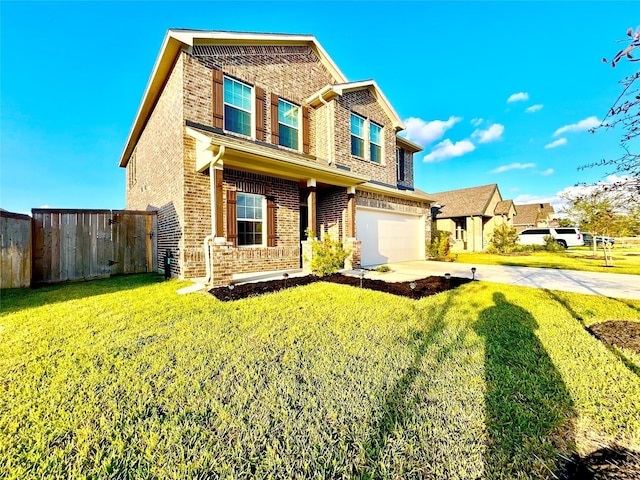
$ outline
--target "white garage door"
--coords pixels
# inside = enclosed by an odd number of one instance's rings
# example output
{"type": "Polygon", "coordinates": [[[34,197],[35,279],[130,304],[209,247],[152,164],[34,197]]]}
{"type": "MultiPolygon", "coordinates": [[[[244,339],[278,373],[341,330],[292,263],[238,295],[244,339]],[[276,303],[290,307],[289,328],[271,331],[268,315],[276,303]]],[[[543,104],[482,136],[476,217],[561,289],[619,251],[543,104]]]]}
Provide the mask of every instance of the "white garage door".
{"type": "Polygon", "coordinates": [[[424,259],[424,230],[422,217],[410,215],[358,208],[356,214],[357,238],[362,241],[362,265],[365,266],[396,262],[424,259]]]}

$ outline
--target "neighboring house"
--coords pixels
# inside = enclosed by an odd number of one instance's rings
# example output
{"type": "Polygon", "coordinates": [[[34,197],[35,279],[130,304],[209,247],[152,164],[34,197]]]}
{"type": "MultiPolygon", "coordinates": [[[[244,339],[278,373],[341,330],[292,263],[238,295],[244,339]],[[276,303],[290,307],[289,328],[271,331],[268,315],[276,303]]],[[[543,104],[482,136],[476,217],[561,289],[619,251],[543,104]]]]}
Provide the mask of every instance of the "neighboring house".
{"type": "Polygon", "coordinates": [[[162,258],[167,250],[172,253],[171,275],[186,278],[210,276],[216,286],[230,283],[234,274],[299,268],[311,252],[305,231],[320,239],[325,233],[342,241],[351,252],[347,266],[368,265],[425,258],[425,240],[430,234],[430,197],[414,188],[413,156],[421,147],[397,135],[405,126],[374,80],[349,82],[313,36],[188,30],[169,30],[165,37],[118,165],[127,169],[126,209],[158,210],[158,248],[162,258]]]}
{"type": "Polygon", "coordinates": [[[518,209],[511,200],[503,200],[496,184],[480,186],[430,194],[437,204],[433,208],[434,230],[448,232],[451,240],[451,251],[464,251],[475,252],[484,250],[488,245],[489,240],[494,228],[503,223],[512,223],[518,209]]]}
{"type": "Polygon", "coordinates": [[[557,222],[553,219],[555,212],[554,208],[548,203],[540,203],[534,204],[516,205],[517,215],[514,219],[513,225],[518,233],[527,228],[536,227],[550,227],[557,226],[557,222]]]}

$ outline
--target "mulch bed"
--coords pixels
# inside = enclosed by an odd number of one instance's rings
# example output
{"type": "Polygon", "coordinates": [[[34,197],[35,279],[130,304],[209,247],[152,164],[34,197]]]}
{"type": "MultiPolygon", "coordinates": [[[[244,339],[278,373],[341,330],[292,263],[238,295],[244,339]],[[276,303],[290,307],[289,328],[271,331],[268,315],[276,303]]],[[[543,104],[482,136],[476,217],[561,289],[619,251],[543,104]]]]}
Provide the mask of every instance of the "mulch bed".
{"type": "MultiPolygon", "coordinates": [[[[322,277],[310,275],[299,277],[235,285],[231,288],[227,287],[219,287],[213,288],[209,292],[221,301],[229,301],[241,299],[248,297],[265,294],[296,286],[305,285],[318,281],[323,281],[354,286],[359,288],[361,284],[361,278],[339,274],[334,274],[322,277]]],[[[418,299],[456,288],[472,280],[467,278],[452,277],[448,280],[439,276],[431,276],[415,281],[416,287],[412,290],[409,282],[387,282],[383,280],[362,279],[362,288],[389,293],[414,299],[418,299]]]]}
{"type": "Polygon", "coordinates": [[[640,480],[640,453],[631,451],[623,448],[618,448],[614,446],[601,449],[585,457],[580,457],[575,454],[568,458],[561,472],[556,472],[556,478],[563,480],[640,480]]]}
{"type": "Polygon", "coordinates": [[[627,321],[621,320],[609,320],[607,321],[595,324],[587,328],[590,333],[603,342],[609,345],[625,348],[640,354],[640,322],[627,321]]]}

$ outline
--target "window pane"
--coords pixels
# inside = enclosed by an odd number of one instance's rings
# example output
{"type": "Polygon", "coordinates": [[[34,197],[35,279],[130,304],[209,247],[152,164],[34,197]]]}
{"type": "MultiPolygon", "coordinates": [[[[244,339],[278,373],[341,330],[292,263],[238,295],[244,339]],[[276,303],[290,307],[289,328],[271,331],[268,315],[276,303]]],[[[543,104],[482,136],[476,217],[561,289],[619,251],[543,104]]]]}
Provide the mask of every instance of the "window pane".
{"type": "Polygon", "coordinates": [[[372,143],[381,144],[381,127],[372,123],[370,125],[370,140],[372,143]]]}
{"type": "Polygon", "coordinates": [[[381,147],[373,144],[371,144],[370,147],[370,159],[372,162],[379,163],[381,162],[381,147]]]}
{"type": "Polygon", "coordinates": [[[352,135],[351,138],[351,151],[352,155],[355,155],[360,157],[364,157],[364,140],[360,138],[358,138],[352,135]]]}
{"type": "Polygon", "coordinates": [[[224,128],[229,131],[238,133],[243,135],[250,136],[251,134],[251,114],[225,104],[224,113],[224,128]]]}
{"type": "Polygon", "coordinates": [[[351,115],[351,134],[354,135],[361,137],[364,137],[364,120],[356,115],[352,114],[351,115]]]}
{"type": "Polygon", "coordinates": [[[279,126],[279,144],[293,149],[298,149],[298,130],[281,124],[279,126]]]}
{"type": "Polygon", "coordinates": [[[279,123],[290,126],[290,127],[298,128],[299,112],[299,107],[296,106],[288,102],[279,99],[278,106],[278,117],[279,123]]]}
{"type": "Polygon", "coordinates": [[[251,88],[241,83],[225,77],[224,80],[224,102],[239,108],[241,108],[250,112],[251,110],[251,88]]]}

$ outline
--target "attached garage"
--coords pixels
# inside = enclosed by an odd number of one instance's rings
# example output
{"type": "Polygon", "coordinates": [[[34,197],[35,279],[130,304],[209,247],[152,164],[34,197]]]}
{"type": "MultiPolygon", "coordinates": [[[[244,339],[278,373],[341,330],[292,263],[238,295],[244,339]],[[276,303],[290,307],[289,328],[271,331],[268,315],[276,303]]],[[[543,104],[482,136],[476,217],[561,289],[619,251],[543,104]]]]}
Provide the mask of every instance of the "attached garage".
{"type": "Polygon", "coordinates": [[[415,215],[358,207],[356,211],[356,233],[358,240],[362,240],[361,265],[366,266],[405,261],[420,260],[425,258],[425,234],[424,215],[415,215]]]}

